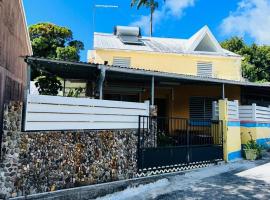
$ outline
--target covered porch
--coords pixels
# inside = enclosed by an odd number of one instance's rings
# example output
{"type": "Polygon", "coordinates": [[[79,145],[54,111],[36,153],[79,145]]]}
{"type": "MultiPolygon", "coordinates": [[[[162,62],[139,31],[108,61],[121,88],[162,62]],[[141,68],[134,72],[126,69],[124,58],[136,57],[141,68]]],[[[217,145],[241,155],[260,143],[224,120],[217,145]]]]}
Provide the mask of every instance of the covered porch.
{"type": "MultiPolygon", "coordinates": [[[[62,79],[63,90],[58,95],[67,96],[68,92],[79,85],[83,89],[77,100],[70,99],[74,106],[78,105],[85,99],[100,101],[93,103],[96,105],[102,102],[104,115],[98,122],[94,115],[89,123],[89,117],[83,122],[88,126],[83,126],[76,124],[76,128],[92,128],[97,127],[97,129],[123,128],[137,128],[139,131],[139,149],[150,148],[154,148],[154,151],[162,147],[166,153],[166,148],[176,147],[179,149],[189,147],[189,151],[185,153],[181,159],[188,163],[197,159],[203,159],[201,155],[210,155],[206,159],[214,160],[218,158],[222,159],[224,141],[223,136],[227,131],[231,141],[224,146],[224,159],[227,160],[229,154],[241,156],[241,141],[242,127],[242,119],[239,118],[240,112],[239,106],[243,105],[248,105],[255,102],[259,105],[268,105],[269,97],[270,85],[212,78],[178,74],[138,69],[87,63],[45,59],[41,58],[28,57],[24,59],[28,64],[28,86],[26,94],[30,93],[31,68],[37,68],[45,72],[49,75],[55,75],[62,79]],[[115,105],[122,111],[119,115],[116,109],[112,117],[108,117],[106,110],[115,105]],[[109,126],[92,126],[91,123],[96,123],[104,122],[104,117],[110,125],[109,126]],[[220,115],[215,108],[219,101],[223,102],[217,107],[222,109],[221,113],[226,115],[220,115]],[[122,106],[129,105],[128,109],[135,107],[135,110],[128,111],[122,106]],[[107,99],[111,106],[106,105],[107,99]],[[224,129],[224,127],[230,127],[230,129],[224,129]],[[126,115],[132,117],[127,119],[126,115]],[[137,113],[147,113],[146,115],[137,113]],[[114,126],[110,126],[114,122],[114,126]],[[198,145],[198,149],[194,148],[198,145]],[[194,150],[194,154],[190,153],[194,150]]],[[[69,97],[65,97],[60,100],[61,104],[65,104],[69,97]]],[[[68,119],[75,120],[72,116],[68,116],[68,119]]],[[[261,119],[254,118],[254,123],[261,119]]],[[[270,138],[267,133],[263,138],[270,138]]],[[[173,157],[167,161],[170,162],[175,159],[173,157]]],[[[269,123],[268,117],[264,123],[269,123]]],[[[178,152],[175,158],[179,159],[178,152]]],[[[69,122],[68,127],[73,127],[69,122]]],[[[96,116],[100,114],[95,112],[96,116]]],[[[89,109],[92,110],[91,104],[89,109]]],[[[93,111],[89,114],[93,115],[93,111]]]]}
{"type": "Polygon", "coordinates": [[[42,58],[27,57],[25,60],[28,64],[29,74],[28,94],[30,90],[31,68],[38,68],[48,73],[62,78],[63,91],[58,94],[60,95],[67,96],[68,91],[77,86],[82,87],[83,91],[80,95],[80,97],[109,100],[137,102],[143,102],[149,99],[151,106],[156,106],[157,116],[162,117],[174,117],[196,119],[212,119],[212,102],[220,99],[237,100],[246,104],[257,100],[261,104],[267,104],[270,100],[270,86],[256,83],[233,81],[206,77],[202,77],[146,70],[113,66],[86,63],[44,59],[42,58]],[[257,96],[253,91],[261,91],[257,96]]]}
{"type": "Polygon", "coordinates": [[[150,101],[150,110],[151,116],[156,116],[158,119],[158,128],[171,134],[178,130],[182,130],[184,125],[178,119],[186,119],[202,121],[209,121],[213,119],[213,102],[223,98],[232,101],[238,100],[239,104],[250,105],[253,103],[264,106],[270,104],[270,85],[213,78],[209,77],[203,77],[154,71],[97,64],[92,63],[74,62],[31,57],[26,57],[25,60],[28,65],[28,86],[26,94],[30,92],[31,69],[38,69],[61,78],[63,89],[58,95],[67,96],[68,92],[77,87],[81,87],[82,91],[79,97],[84,98],[134,102],[141,102],[150,101]]]}
{"type": "Polygon", "coordinates": [[[132,102],[141,102],[150,101],[150,115],[156,117],[157,123],[157,131],[167,135],[171,138],[178,137],[169,144],[171,145],[187,144],[186,133],[188,129],[196,138],[196,144],[203,144],[214,143],[217,139],[213,138],[216,133],[218,138],[218,134],[219,130],[213,130],[213,126],[218,126],[213,123],[214,115],[213,102],[217,102],[220,99],[226,99],[230,101],[238,101],[239,105],[243,104],[248,105],[255,102],[259,105],[268,105],[270,101],[270,87],[269,85],[212,78],[178,74],[114,66],[103,65],[91,63],[73,62],[32,57],[28,57],[24,59],[28,64],[28,76],[29,84],[26,93],[30,93],[31,68],[35,68],[44,71],[49,74],[59,76],[62,80],[63,90],[58,95],[67,96],[68,92],[77,87],[82,87],[82,93],[78,96],[82,98],[97,99],[132,102]]]}

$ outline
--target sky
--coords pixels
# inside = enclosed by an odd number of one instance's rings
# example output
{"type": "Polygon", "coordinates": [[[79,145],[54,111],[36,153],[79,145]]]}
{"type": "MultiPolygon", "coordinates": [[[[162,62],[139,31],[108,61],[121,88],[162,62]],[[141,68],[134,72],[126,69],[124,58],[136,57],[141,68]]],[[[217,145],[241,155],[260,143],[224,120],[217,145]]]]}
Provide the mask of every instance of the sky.
{"type": "MultiPolygon", "coordinates": [[[[234,36],[242,36],[247,43],[270,44],[270,0],[165,0],[167,1],[159,0],[159,6],[154,14],[154,31],[153,36],[158,37],[181,38],[189,38],[204,25],[208,26],[219,42],[234,36]]],[[[85,50],[81,52],[81,60],[86,62],[87,56],[87,50],[92,49],[93,41],[93,32],[101,32],[112,33],[114,25],[121,25],[140,26],[144,35],[149,35],[149,11],[145,8],[138,10],[130,7],[130,0],[23,0],[26,14],[27,22],[30,25],[40,22],[49,22],[70,28],[73,32],[74,39],[83,41],[85,45],[85,50]],[[113,7],[107,8],[101,7],[96,5],[113,5],[113,7]]]]}

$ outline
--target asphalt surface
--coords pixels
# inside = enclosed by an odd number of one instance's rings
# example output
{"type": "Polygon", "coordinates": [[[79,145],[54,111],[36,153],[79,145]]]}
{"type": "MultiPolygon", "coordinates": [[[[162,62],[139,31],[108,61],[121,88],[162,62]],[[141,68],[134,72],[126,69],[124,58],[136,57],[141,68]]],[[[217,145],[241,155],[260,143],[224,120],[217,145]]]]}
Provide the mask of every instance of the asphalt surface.
{"type": "Polygon", "coordinates": [[[270,156],[268,152],[263,160],[253,161],[246,161],[244,160],[218,166],[214,166],[189,172],[184,175],[180,175],[167,178],[154,183],[140,186],[136,188],[129,188],[123,191],[108,195],[99,199],[104,200],[166,200],[199,199],[219,200],[220,199],[230,200],[234,199],[238,200],[245,199],[251,199],[270,200],[270,156]]]}
{"type": "Polygon", "coordinates": [[[203,179],[198,183],[193,184],[182,190],[181,189],[167,193],[156,196],[158,197],[152,198],[150,197],[149,199],[161,200],[186,199],[216,199],[214,200],[223,199],[227,200],[238,199],[236,200],[243,199],[260,199],[270,200],[270,184],[264,181],[236,176],[235,174],[240,171],[236,170],[211,177],[203,179]]]}

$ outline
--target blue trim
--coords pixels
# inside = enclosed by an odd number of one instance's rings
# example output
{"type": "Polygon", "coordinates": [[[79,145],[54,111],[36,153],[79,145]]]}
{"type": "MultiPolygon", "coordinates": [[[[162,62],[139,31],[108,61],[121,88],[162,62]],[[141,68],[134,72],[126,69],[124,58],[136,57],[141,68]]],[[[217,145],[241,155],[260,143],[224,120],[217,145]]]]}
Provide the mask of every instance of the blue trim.
{"type": "Polygon", "coordinates": [[[235,127],[242,126],[240,127],[256,128],[256,127],[261,128],[270,128],[270,123],[264,122],[248,122],[232,121],[228,121],[227,124],[227,126],[235,127]]]}
{"type": "Polygon", "coordinates": [[[257,144],[264,146],[267,146],[267,148],[270,144],[270,138],[260,138],[262,139],[258,139],[256,140],[257,144]]]}
{"type": "Polygon", "coordinates": [[[211,126],[211,122],[210,121],[196,120],[190,120],[189,123],[189,125],[198,126],[211,126]]]}
{"type": "Polygon", "coordinates": [[[233,152],[232,152],[228,154],[228,161],[233,161],[231,160],[242,158],[241,151],[241,150],[233,152]]]}
{"type": "Polygon", "coordinates": [[[240,121],[228,121],[227,124],[227,126],[234,127],[240,127],[240,121]]]}
{"type": "Polygon", "coordinates": [[[270,128],[270,123],[258,122],[241,122],[241,126],[244,127],[253,128],[257,127],[266,128],[270,128]]]}

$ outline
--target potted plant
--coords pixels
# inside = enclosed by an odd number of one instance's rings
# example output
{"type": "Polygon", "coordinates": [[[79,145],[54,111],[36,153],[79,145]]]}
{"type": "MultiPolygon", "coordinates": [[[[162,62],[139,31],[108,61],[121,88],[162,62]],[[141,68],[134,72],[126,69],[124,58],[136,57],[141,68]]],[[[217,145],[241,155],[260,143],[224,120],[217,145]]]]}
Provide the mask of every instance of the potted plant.
{"type": "Polygon", "coordinates": [[[261,146],[257,144],[255,140],[253,140],[252,136],[249,132],[249,134],[251,138],[244,146],[245,159],[246,158],[248,160],[254,160],[262,157],[262,148],[261,146]]]}

